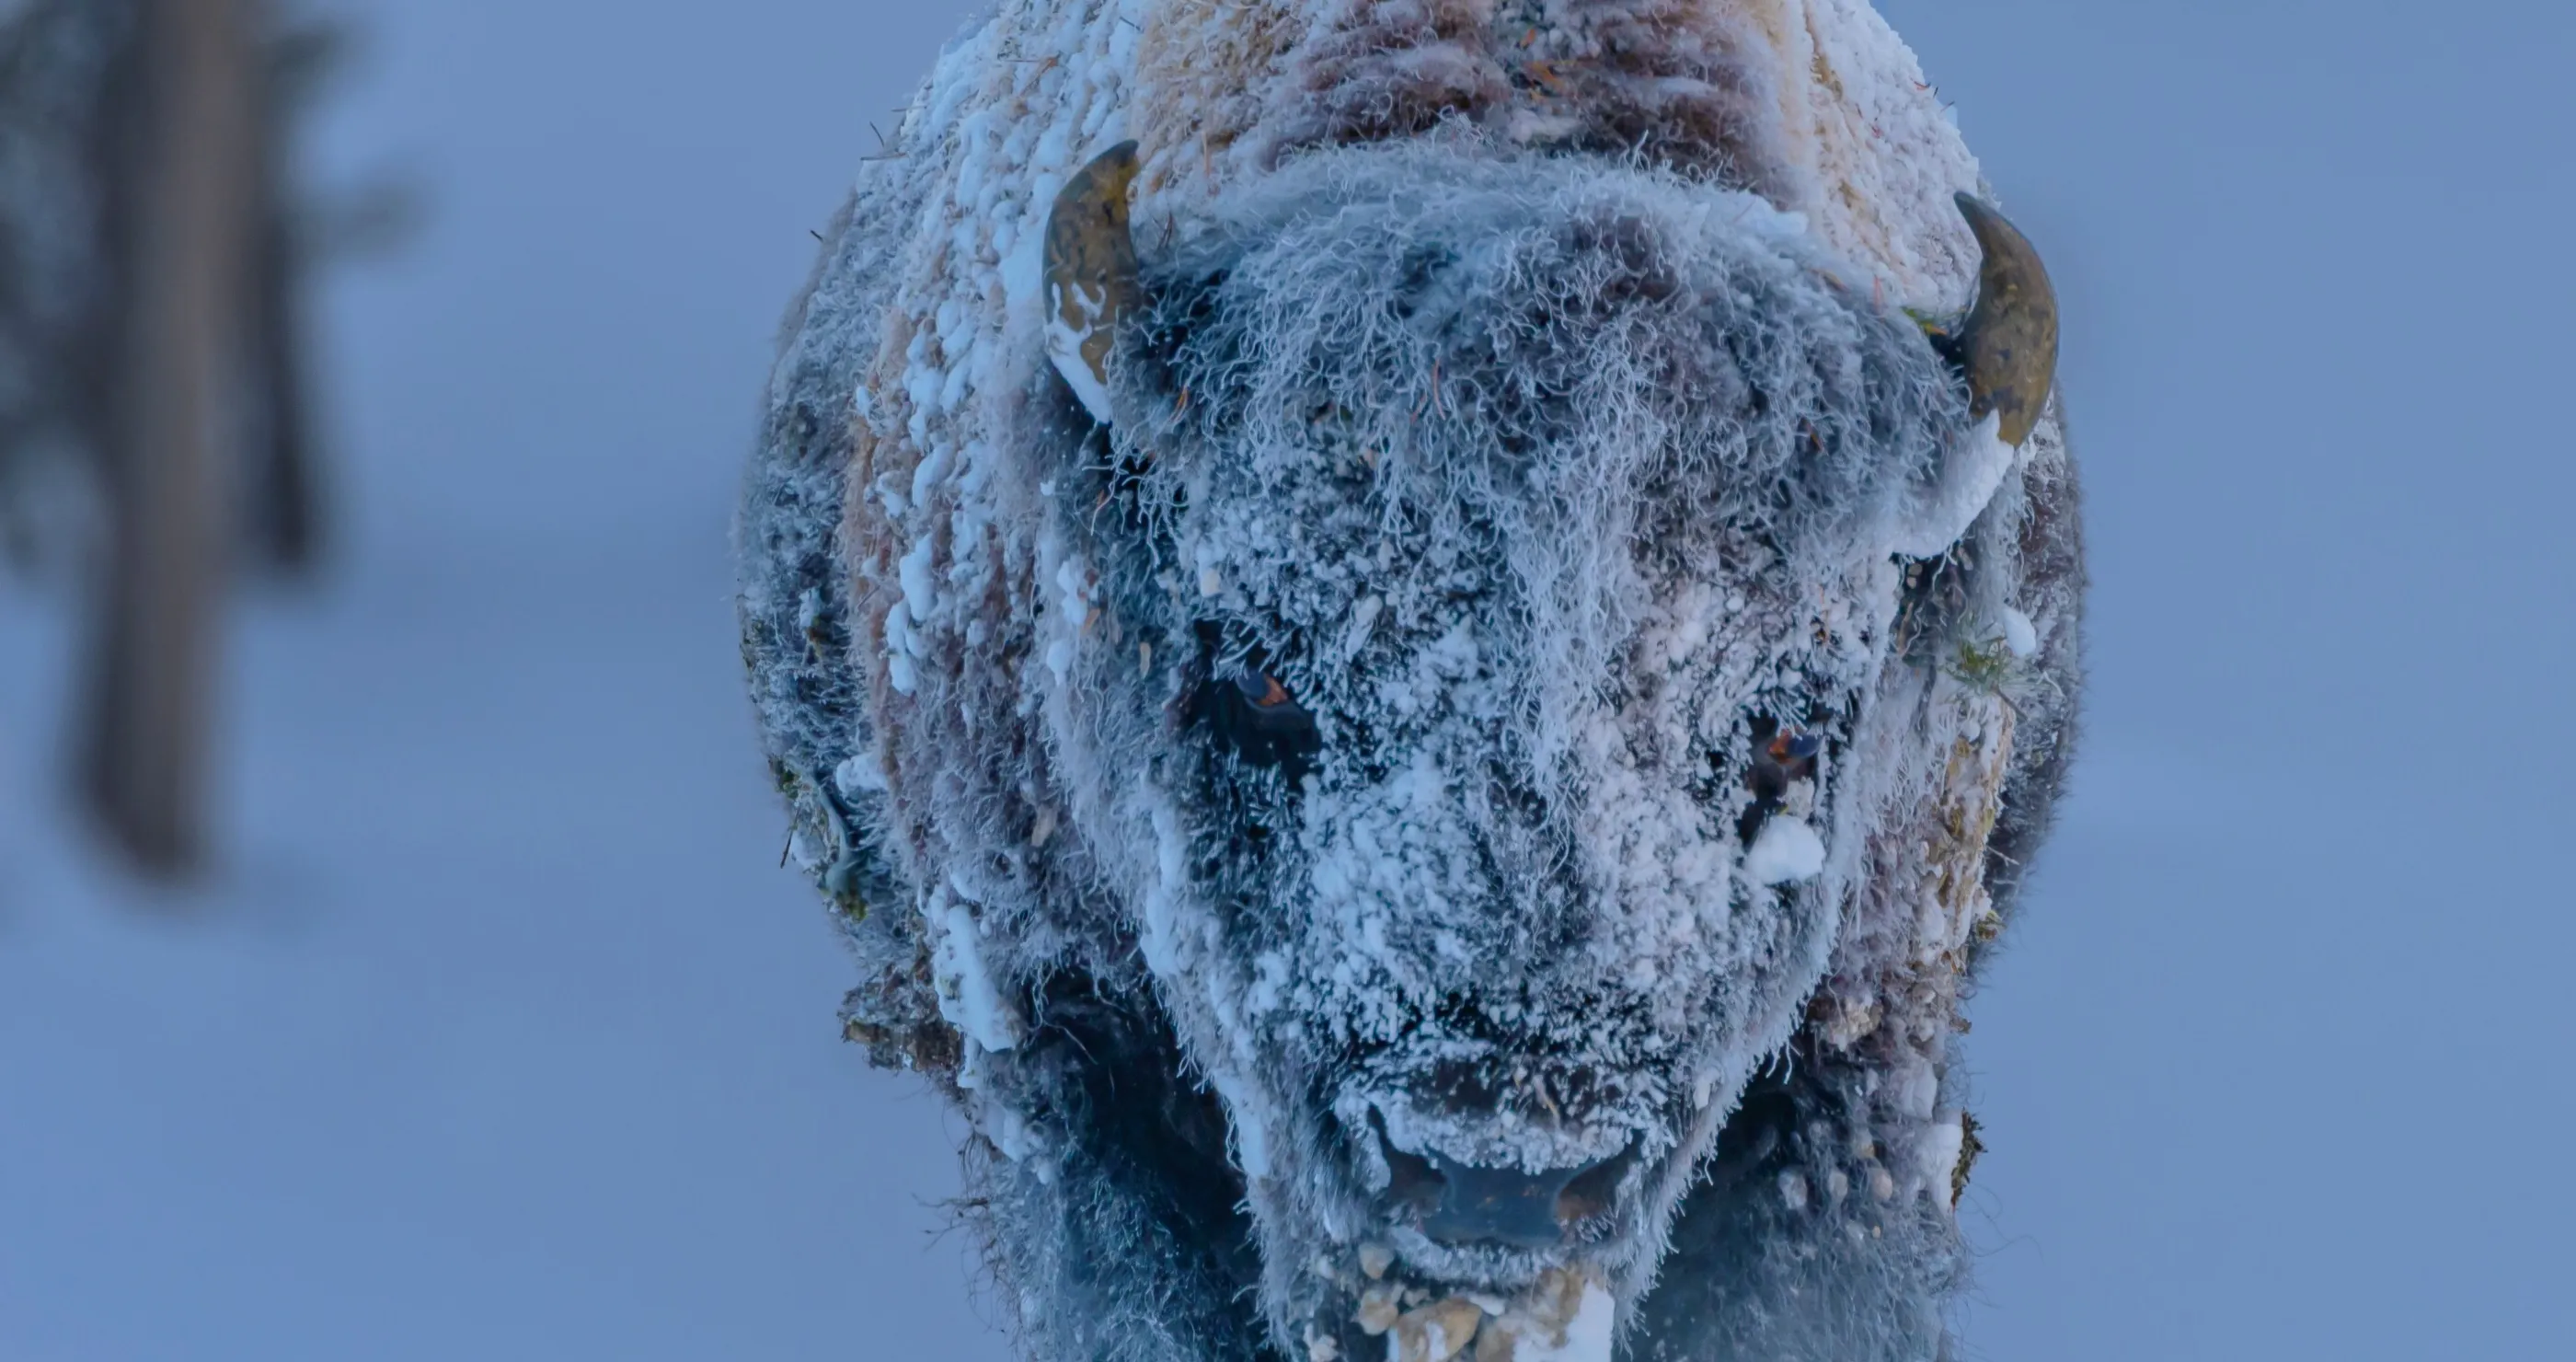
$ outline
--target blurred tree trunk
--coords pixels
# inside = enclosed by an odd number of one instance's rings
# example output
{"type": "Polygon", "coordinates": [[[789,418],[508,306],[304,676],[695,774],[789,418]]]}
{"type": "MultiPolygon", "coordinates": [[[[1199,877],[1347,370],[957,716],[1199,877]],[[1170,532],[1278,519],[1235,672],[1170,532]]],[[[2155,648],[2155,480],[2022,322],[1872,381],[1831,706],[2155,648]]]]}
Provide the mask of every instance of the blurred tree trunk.
{"type": "Polygon", "coordinates": [[[237,426],[248,312],[258,301],[261,182],[265,177],[250,0],[141,0],[120,76],[111,86],[106,236],[117,265],[101,454],[109,522],[108,569],[85,683],[81,790],[87,809],[110,840],[150,873],[179,875],[200,864],[206,849],[208,773],[223,594],[238,505],[226,448],[237,426]]]}
{"type": "Polygon", "coordinates": [[[299,191],[294,136],[343,54],[342,26],[287,0],[0,0],[0,553],[10,566],[98,565],[72,746],[78,802],[111,846],[149,874],[182,876],[202,863],[208,842],[210,757],[226,591],[236,567],[309,576],[327,548],[325,486],[314,428],[304,292],[320,259],[390,244],[408,227],[413,203],[397,182],[313,201],[299,191]]]}
{"type": "MultiPolygon", "coordinates": [[[[252,196],[248,302],[244,320],[249,347],[246,389],[252,417],[246,461],[250,546],[266,568],[300,575],[317,567],[323,550],[323,499],[306,348],[304,281],[311,254],[297,217],[291,161],[295,118],[339,46],[332,30],[312,28],[276,35],[268,24],[252,24],[266,39],[254,85],[247,185],[252,196]]],[[[264,9],[256,0],[234,0],[262,18],[264,9]]]]}

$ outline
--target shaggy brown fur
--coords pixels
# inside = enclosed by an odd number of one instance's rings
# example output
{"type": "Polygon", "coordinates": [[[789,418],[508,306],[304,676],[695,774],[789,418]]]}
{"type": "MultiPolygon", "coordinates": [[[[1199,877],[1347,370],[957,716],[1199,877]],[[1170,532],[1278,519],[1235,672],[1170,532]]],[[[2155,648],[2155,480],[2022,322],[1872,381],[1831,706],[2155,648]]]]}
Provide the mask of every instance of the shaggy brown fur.
{"type": "Polygon", "coordinates": [[[1512,88],[1494,49],[1492,0],[1344,0],[1303,46],[1291,65],[1290,78],[1306,97],[1308,120],[1282,137],[1282,151],[1320,143],[1343,143],[1407,136],[1429,131],[1446,116],[1482,120],[1508,100],[1512,88]]]}

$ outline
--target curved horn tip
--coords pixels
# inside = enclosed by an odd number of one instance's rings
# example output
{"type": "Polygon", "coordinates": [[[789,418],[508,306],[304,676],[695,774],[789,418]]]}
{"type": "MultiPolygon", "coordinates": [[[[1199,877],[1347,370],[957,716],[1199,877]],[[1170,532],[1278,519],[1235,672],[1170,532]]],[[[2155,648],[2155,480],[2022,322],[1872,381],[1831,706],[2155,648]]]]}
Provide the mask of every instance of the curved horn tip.
{"type": "Polygon", "coordinates": [[[1995,207],[1975,194],[1962,191],[1954,194],[1954,203],[1973,228],[1982,222],[2007,222],[1995,207]]]}
{"type": "Polygon", "coordinates": [[[1130,139],[1109,148],[1073,175],[1055,198],[1046,229],[1044,256],[1049,357],[1096,420],[1111,420],[1106,366],[1119,322],[1139,307],[1141,288],[1130,222],[1129,193],[1139,172],[1138,144],[1130,139]]]}
{"type": "Polygon", "coordinates": [[[1957,343],[1960,364],[1970,385],[1973,417],[1999,414],[1999,437],[2015,447],[2026,441],[2037,425],[2051,393],[2058,350],[2058,313],[2054,289],[2039,253],[2013,223],[1986,201],[1963,191],[1953,199],[1983,252],[1977,301],[1961,327],[1957,343]]]}
{"type": "Polygon", "coordinates": [[[1131,139],[1112,146],[1087,163],[1070,178],[1058,197],[1058,208],[1073,199],[1103,199],[1113,203],[1120,212],[1125,208],[1126,193],[1140,167],[1139,144],[1131,139]]]}

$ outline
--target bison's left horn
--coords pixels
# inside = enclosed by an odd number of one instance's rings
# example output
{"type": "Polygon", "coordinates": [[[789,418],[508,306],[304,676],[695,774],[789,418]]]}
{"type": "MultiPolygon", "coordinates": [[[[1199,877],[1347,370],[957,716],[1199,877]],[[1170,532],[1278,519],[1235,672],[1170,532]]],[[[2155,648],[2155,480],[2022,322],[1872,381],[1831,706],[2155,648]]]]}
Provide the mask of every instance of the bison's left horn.
{"type": "Polygon", "coordinates": [[[2058,309],[2052,285],[2039,255],[2024,235],[1995,209],[1973,195],[1957,194],[1956,203],[1983,251],[1977,299],[1950,349],[1968,379],[1974,417],[1999,414],[1999,438],[2016,447],[2031,435],[2051,394],[2059,344],[2058,309]]]}
{"type": "Polygon", "coordinates": [[[1056,197],[1043,243],[1047,309],[1046,340],[1049,356],[1095,420],[1111,421],[1107,366],[1119,324],[1142,306],[1142,289],[1130,223],[1129,192],[1139,170],[1136,142],[1128,141],[1111,148],[1076,174],[1056,197]]]}

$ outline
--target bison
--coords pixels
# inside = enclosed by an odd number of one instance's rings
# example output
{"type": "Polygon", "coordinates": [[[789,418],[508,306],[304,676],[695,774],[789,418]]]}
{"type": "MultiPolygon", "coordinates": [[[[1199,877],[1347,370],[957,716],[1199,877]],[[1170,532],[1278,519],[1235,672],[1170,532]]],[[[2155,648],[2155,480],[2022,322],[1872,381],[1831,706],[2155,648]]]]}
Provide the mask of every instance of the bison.
{"type": "Polygon", "coordinates": [[[860,967],[844,1025],[877,1062],[925,1074],[966,1118],[967,1207],[1026,1354],[1066,1362],[1910,1359],[1944,1357],[1964,1259],[1953,1212],[1979,1146],[1952,1050],[1962,1002],[2044,836],[2072,747],[2083,576],[2075,481],[2053,398],[2057,305],[2038,253],[1999,212],[1911,54],[1863,0],[1010,0],[951,46],[859,183],[787,325],[739,523],[744,657],[799,858],[825,894],[860,967]]]}

